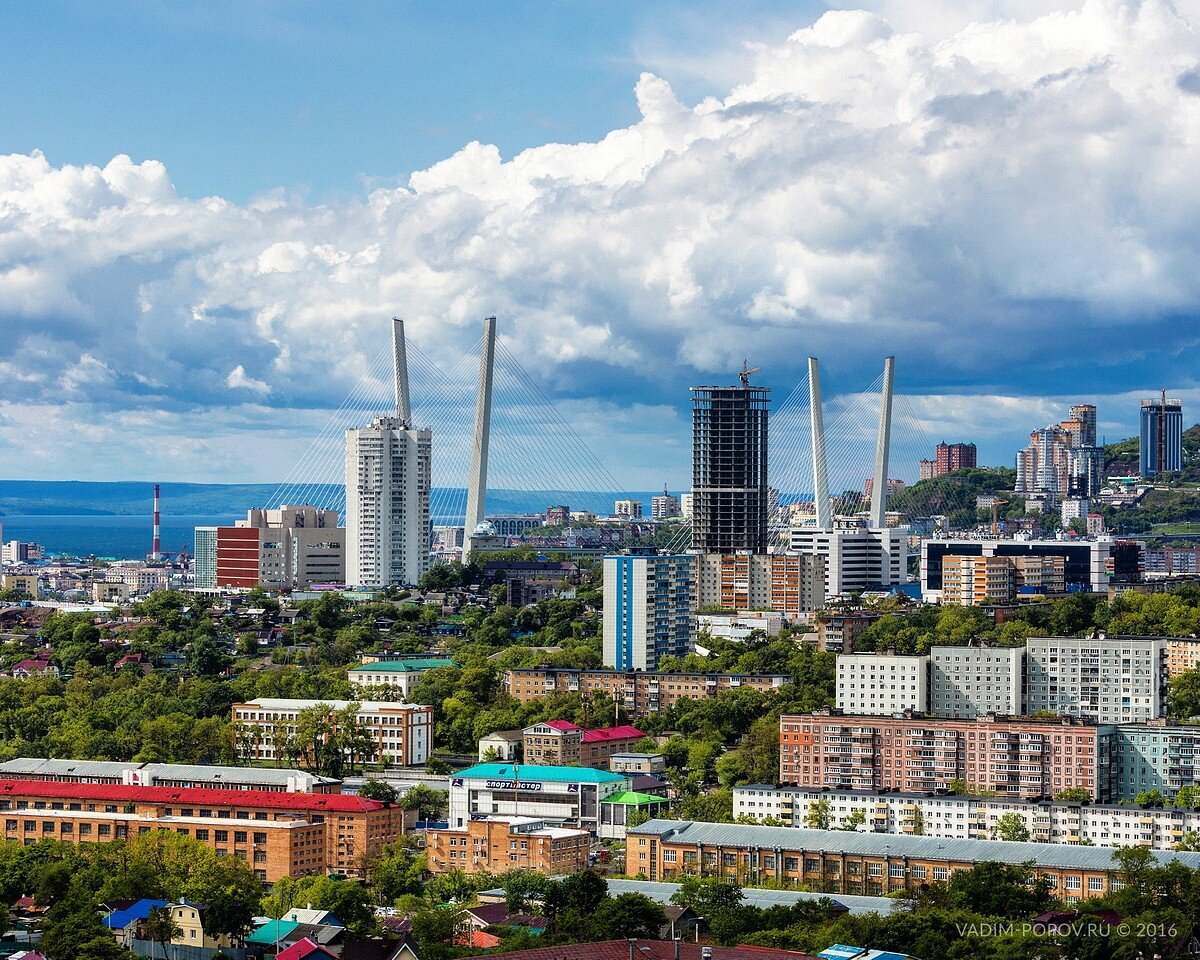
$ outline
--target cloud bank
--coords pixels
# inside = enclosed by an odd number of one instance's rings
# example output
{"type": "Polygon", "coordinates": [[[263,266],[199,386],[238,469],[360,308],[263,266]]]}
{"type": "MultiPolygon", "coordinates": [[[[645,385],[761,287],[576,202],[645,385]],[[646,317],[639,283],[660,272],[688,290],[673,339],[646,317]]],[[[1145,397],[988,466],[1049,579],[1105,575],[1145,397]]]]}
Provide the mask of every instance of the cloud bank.
{"type": "MultiPolygon", "coordinates": [[[[35,412],[70,403],[72,417],[145,430],[146,473],[205,480],[210,463],[241,464],[228,479],[270,479],[278,465],[237,458],[238,437],[311,423],[314,410],[334,408],[386,345],[386,318],[402,315],[416,344],[448,368],[472,348],[483,315],[500,316],[506,346],[548,391],[577,406],[680,403],[690,382],[724,380],[749,356],[783,395],[801,375],[805,355],[820,355],[846,392],[871,382],[883,353],[897,354],[901,389],[917,396],[966,395],[974,400],[936,406],[941,422],[961,408],[963,440],[980,412],[1021,432],[1039,424],[1013,421],[1037,403],[984,403],[989,396],[1117,395],[1170,381],[1188,390],[1200,338],[1200,189],[1200,27],[1168,2],[1091,0],[1075,8],[972,21],[943,35],[899,30],[875,12],[831,11],[781,44],[753,47],[754,74],[723,97],[685,106],[664,79],[644,73],[635,89],[642,120],[595,143],[546,144],[508,159],[481,142],[358,201],[313,206],[281,193],[244,204],[179,197],[163,164],[118,156],[103,166],[57,167],[39,153],[0,158],[0,443],[22,476],[97,476],[86,430],[46,439],[35,412]]],[[[613,441],[604,453],[614,474],[653,457],[653,430],[638,429],[639,448],[613,441]]],[[[666,465],[681,483],[686,477],[686,444],[676,444],[683,461],[666,465]]],[[[126,477],[135,465],[123,461],[105,475],[126,477]]],[[[630,489],[648,479],[628,470],[630,489]]]]}

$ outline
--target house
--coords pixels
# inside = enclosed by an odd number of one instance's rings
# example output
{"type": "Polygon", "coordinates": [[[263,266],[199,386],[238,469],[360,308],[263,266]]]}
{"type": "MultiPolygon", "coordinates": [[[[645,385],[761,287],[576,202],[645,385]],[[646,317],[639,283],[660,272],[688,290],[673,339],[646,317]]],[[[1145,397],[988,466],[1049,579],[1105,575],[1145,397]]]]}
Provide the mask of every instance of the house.
{"type": "Polygon", "coordinates": [[[23,660],[12,667],[9,674],[12,678],[27,679],[38,676],[59,676],[59,668],[45,659],[37,658],[23,660]]]}
{"type": "Polygon", "coordinates": [[[465,926],[481,930],[494,926],[520,927],[533,932],[540,933],[546,929],[548,922],[546,918],[522,913],[510,913],[505,902],[483,903],[465,908],[463,912],[465,926]]]}
{"type": "Polygon", "coordinates": [[[229,934],[212,935],[205,932],[205,918],[207,909],[205,905],[183,901],[168,906],[172,919],[179,929],[179,934],[171,939],[171,944],[215,951],[233,945],[229,934]]]}
{"type": "Polygon", "coordinates": [[[102,925],[111,930],[119,943],[129,948],[139,931],[140,924],[146,920],[152,910],[166,908],[170,905],[166,901],[147,899],[134,901],[122,901],[112,905],[114,909],[101,920],[102,925]]]}
{"type": "Polygon", "coordinates": [[[410,934],[406,933],[398,939],[360,937],[348,935],[341,949],[340,960],[419,960],[417,943],[410,934]]]}
{"type": "Polygon", "coordinates": [[[310,908],[293,908],[283,915],[282,920],[294,922],[302,924],[344,927],[345,925],[329,911],[310,908]]]}
{"type": "Polygon", "coordinates": [[[550,946],[518,951],[490,954],[490,960],[627,960],[631,955],[639,960],[815,960],[810,955],[800,952],[774,948],[753,946],[724,947],[677,941],[619,939],[607,941],[566,946],[550,946]]]}
{"type": "Polygon", "coordinates": [[[482,762],[518,762],[523,759],[522,750],[524,731],[519,729],[495,731],[478,740],[478,759],[482,762]]]}
{"type": "Polygon", "coordinates": [[[453,940],[454,945],[462,947],[471,947],[476,949],[491,950],[498,946],[502,942],[499,937],[477,929],[471,929],[470,931],[456,934],[453,940]]]}
{"type": "Polygon", "coordinates": [[[337,955],[322,947],[311,939],[305,937],[282,950],[276,956],[276,960],[337,960],[337,955]]]}

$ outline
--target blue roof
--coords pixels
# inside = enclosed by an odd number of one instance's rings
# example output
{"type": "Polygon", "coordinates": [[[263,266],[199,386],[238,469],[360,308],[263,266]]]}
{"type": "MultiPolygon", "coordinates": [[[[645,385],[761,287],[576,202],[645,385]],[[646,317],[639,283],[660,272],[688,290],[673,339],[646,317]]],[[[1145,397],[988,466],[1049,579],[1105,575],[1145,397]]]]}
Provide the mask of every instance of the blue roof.
{"type": "Polygon", "coordinates": [[[167,907],[169,903],[159,900],[143,899],[122,910],[112,912],[102,920],[102,924],[109,929],[118,930],[123,930],[131,924],[145,920],[152,909],[167,907]]]}
{"type": "Polygon", "coordinates": [[[826,960],[851,960],[860,956],[865,953],[864,948],[842,944],[834,944],[817,954],[817,956],[826,960]]]}
{"type": "Polygon", "coordinates": [[[452,775],[454,779],[462,778],[481,779],[514,780],[571,783],[612,783],[627,779],[624,775],[583,767],[538,765],[483,763],[468,768],[452,775]]]}

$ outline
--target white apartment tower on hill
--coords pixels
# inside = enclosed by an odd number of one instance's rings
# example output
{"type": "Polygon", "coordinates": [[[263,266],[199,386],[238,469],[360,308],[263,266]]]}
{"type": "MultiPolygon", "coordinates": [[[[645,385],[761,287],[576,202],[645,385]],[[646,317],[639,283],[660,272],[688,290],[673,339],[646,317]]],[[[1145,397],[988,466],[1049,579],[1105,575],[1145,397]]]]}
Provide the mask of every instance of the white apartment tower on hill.
{"type": "Polygon", "coordinates": [[[393,346],[395,366],[395,415],[375,417],[369,425],[346,431],[346,578],[348,585],[369,588],[414,584],[428,568],[430,547],[431,431],[412,426],[403,323],[393,319],[393,346]]]}

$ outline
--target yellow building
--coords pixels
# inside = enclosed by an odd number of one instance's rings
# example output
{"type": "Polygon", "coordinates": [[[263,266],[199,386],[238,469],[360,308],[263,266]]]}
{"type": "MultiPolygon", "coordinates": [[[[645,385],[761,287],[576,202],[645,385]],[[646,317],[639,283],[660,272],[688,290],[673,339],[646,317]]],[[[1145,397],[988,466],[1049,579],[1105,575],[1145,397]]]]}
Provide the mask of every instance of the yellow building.
{"type": "Polygon", "coordinates": [[[37,574],[14,573],[12,574],[4,574],[0,581],[0,588],[32,599],[38,598],[38,578],[37,574]]]}
{"type": "Polygon", "coordinates": [[[205,907],[185,902],[169,905],[172,920],[179,929],[179,933],[171,941],[171,945],[192,947],[200,949],[215,951],[232,945],[232,939],[224,933],[218,937],[207,934],[204,928],[205,907]]]}

